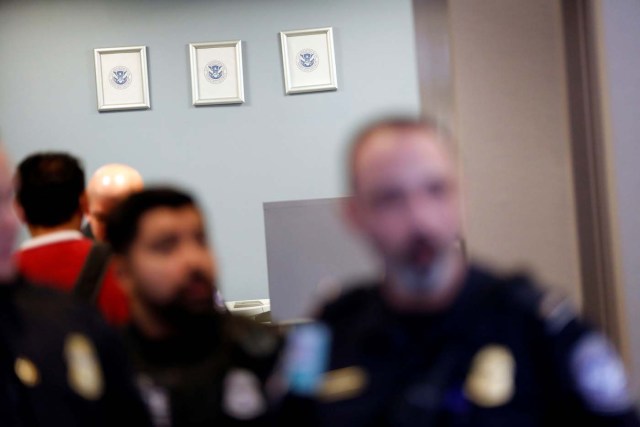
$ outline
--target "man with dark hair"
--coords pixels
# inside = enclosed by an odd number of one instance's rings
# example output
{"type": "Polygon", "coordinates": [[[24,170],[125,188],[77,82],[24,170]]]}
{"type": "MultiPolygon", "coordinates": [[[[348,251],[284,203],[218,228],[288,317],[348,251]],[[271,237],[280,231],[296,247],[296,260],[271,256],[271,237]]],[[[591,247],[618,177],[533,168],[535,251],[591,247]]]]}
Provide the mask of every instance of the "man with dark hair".
{"type": "Polygon", "coordinates": [[[264,387],[272,367],[279,344],[277,336],[264,326],[242,318],[237,318],[213,306],[216,287],[216,267],[207,240],[203,216],[190,195],[170,188],[156,188],[141,191],[130,196],[113,211],[107,222],[107,239],[114,250],[114,258],[122,285],[130,299],[131,325],[124,336],[138,376],[138,383],[151,412],[156,426],[264,425],[270,421],[264,387]]]}
{"type": "Polygon", "coordinates": [[[58,226],[66,226],[70,223],[77,220],[77,213],[81,213],[86,210],[85,183],[84,171],[77,159],[65,153],[40,153],[28,157],[18,166],[16,199],[21,207],[28,225],[33,234],[38,232],[37,228],[48,228],[58,226]]]}
{"type": "Polygon", "coordinates": [[[32,286],[17,274],[12,252],[19,225],[13,209],[13,189],[8,160],[0,147],[0,425],[4,427],[35,426],[85,426],[108,427],[120,425],[150,426],[150,421],[146,409],[133,383],[126,355],[118,338],[94,311],[53,290],[32,286]]]}
{"type": "Polygon", "coordinates": [[[85,179],[82,167],[77,159],[65,153],[38,153],[28,157],[20,163],[15,177],[16,193],[16,209],[20,218],[26,223],[32,238],[23,243],[16,255],[19,270],[23,276],[32,281],[45,284],[69,292],[79,293],[81,289],[88,289],[85,299],[96,303],[110,324],[120,325],[126,322],[128,315],[127,301],[117,282],[117,278],[106,257],[99,260],[97,267],[93,268],[95,257],[103,254],[102,247],[94,247],[93,242],[83,237],[80,231],[83,215],[86,210],[85,179]],[[88,270],[97,272],[89,280],[89,287],[80,284],[88,277],[88,270]]]}
{"type": "Polygon", "coordinates": [[[320,309],[319,323],[295,328],[288,343],[283,371],[289,394],[283,402],[283,417],[305,426],[557,426],[578,425],[601,426],[639,426],[622,361],[606,338],[580,320],[566,301],[538,288],[527,277],[499,277],[482,268],[468,264],[458,245],[462,230],[458,175],[454,162],[446,150],[450,141],[431,123],[407,119],[396,119],[370,124],[354,141],[349,162],[351,194],[345,213],[351,225],[369,242],[378,254],[385,275],[346,292],[320,309]]]}

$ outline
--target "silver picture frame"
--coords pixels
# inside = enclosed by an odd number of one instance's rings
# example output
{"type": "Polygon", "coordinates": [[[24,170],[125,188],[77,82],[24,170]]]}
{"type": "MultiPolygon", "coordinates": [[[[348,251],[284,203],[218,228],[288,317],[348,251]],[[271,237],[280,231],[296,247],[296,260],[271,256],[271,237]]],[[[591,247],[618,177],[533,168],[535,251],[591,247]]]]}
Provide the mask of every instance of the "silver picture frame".
{"type": "Polygon", "coordinates": [[[245,102],[243,74],[242,49],[242,40],[199,43],[189,43],[189,50],[190,66],[191,72],[192,104],[196,106],[223,104],[236,104],[245,102]]]}
{"type": "Polygon", "coordinates": [[[97,101],[98,111],[129,110],[150,109],[147,58],[147,46],[129,46],[127,47],[103,48],[94,49],[97,101]]]}
{"type": "Polygon", "coordinates": [[[280,32],[282,61],[284,75],[285,93],[290,94],[310,92],[331,91],[338,89],[333,36],[333,31],[332,27],[280,32]]]}

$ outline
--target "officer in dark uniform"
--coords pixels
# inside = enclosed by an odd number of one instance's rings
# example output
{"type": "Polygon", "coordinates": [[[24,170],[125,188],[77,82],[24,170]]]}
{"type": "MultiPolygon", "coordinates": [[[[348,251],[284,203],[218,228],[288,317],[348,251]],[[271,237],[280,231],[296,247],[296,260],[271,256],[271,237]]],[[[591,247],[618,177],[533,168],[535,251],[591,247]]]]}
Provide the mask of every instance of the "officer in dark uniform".
{"type": "Polygon", "coordinates": [[[566,301],[538,288],[525,277],[500,278],[484,269],[467,264],[458,244],[461,229],[456,168],[444,149],[447,139],[430,123],[401,119],[377,123],[364,130],[354,142],[350,163],[353,195],[347,209],[352,225],[369,239],[386,266],[383,279],[359,286],[321,307],[317,323],[296,327],[289,337],[282,370],[286,394],[279,404],[283,421],[295,420],[298,424],[336,427],[343,426],[636,426],[640,426],[628,388],[628,381],[620,358],[604,336],[578,319],[566,301]]]}
{"type": "Polygon", "coordinates": [[[129,363],[119,338],[103,321],[92,308],[75,302],[70,297],[45,288],[32,286],[19,280],[0,284],[0,426],[114,426],[123,425],[150,426],[149,415],[133,382],[132,372],[127,369],[129,363]]]}
{"type": "Polygon", "coordinates": [[[110,330],[94,310],[50,289],[31,286],[18,277],[11,253],[16,238],[18,223],[13,208],[12,183],[9,165],[4,152],[0,148],[0,426],[108,426],[125,425],[150,426],[148,413],[134,385],[122,344],[116,334],[110,330]]]}
{"type": "Polygon", "coordinates": [[[131,301],[132,324],[126,332],[126,343],[134,364],[138,384],[152,415],[155,427],[184,426],[269,425],[272,420],[266,396],[266,383],[275,361],[280,341],[275,332],[247,319],[234,317],[214,304],[216,268],[206,238],[203,218],[193,199],[183,192],[165,188],[151,188],[129,196],[113,213],[107,224],[107,237],[112,246],[120,277],[131,301]]]}

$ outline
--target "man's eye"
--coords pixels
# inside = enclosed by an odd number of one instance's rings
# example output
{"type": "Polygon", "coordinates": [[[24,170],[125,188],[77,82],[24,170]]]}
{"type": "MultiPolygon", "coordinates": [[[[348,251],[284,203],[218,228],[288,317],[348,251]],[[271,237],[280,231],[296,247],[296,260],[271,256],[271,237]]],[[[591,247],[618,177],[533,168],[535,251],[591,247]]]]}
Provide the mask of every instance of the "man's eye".
{"type": "Polygon", "coordinates": [[[392,190],[384,191],[374,196],[372,200],[372,204],[374,208],[387,208],[399,205],[403,201],[403,196],[400,191],[392,190]]]}
{"type": "Polygon", "coordinates": [[[178,240],[171,238],[165,239],[152,243],[150,247],[152,251],[157,252],[163,254],[169,254],[176,246],[178,240]]]}
{"type": "Polygon", "coordinates": [[[449,192],[449,187],[446,182],[440,181],[432,182],[426,185],[426,193],[430,196],[438,198],[445,196],[449,192]]]}

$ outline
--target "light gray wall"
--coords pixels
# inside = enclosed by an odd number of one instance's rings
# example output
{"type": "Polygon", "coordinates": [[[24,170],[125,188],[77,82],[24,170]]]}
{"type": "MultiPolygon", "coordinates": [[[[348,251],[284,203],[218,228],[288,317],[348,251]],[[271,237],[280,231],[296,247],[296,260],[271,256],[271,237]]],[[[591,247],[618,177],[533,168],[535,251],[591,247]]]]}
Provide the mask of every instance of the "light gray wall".
{"type": "MultiPolygon", "coordinates": [[[[640,3],[636,0],[601,0],[596,2],[596,17],[598,29],[599,56],[606,143],[608,147],[611,184],[612,208],[617,238],[616,247],[620,270],[620,302],[627,306],[622,320],[627,334],[627,351],[636,379],[640,378],[640,335],[637,330],[640,320],[640,171],[638,164],[640,158],[640,24],[640,3]]],[[[640,384],[637,380],[635,386],[636,395],[640,395],[640,384]]]]}
{"type": "Polygon", "coordinates": [[[334,197],[342,194],[342,161],[346,137],[366,118],[388,112],[419,112],[419,101],[414,42],[413,18],[410,0],[349,0],[135,1],[3,1],[0,6],[0,131],[12,157],[17,160],[38,149],[69,150],[84,159],[88,174],[106,162],[126,162],[139,169],[148,181],[176,182],[196,191],[210,215],[222,274],[222,286],[226,299],[268,298],[262,202],[269,201],[334,197]],[[239,106],[191,107],[187,43],[222,40],[243,39],[246,103],[239,106]],[[339,91],[291,96],[284,96],[278,31],[333,26],[339,87],[339,91]],[[97,113],[92,48],[147,45],[152,109],[147,111],[97,113]]]}
{"type": "Polygon", "coordinates": [[[507,269],[526,267],[533,271],[540,280],[570,295],[578,305],[581,299],[580,280],[570,148],[562,27],[559,2],[555,0],[485,0],[481,1],[449,0],[449,10],[451,29],[456,133],[466,187],[466,229],[470,250],[475,256],[507,269]]]}

